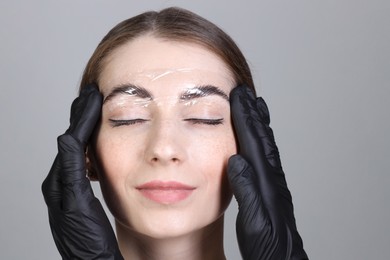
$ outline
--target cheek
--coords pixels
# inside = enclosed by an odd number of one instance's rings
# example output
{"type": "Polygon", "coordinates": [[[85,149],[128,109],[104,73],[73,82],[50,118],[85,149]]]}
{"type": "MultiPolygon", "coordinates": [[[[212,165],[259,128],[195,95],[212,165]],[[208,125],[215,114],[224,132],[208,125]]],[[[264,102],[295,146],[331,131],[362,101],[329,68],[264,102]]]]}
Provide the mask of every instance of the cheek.
{"type": "Polygon", "coordinates": [[[111,174],[116,173],[120,174],[120,170],[125,162],[122,157],[126,157],[126,147],[120,138],[116,138],[116,137],[112,135],[103,128],[99,133],[97,137],[96,144],[96,151],[97,157],[101,171],[101,174],[109,178],[111,174]]]}
{"type": "Polygon", "coordinates": [[[208,192],[210,196],[219,197],[221,198],[221,207],[225,209],[231,197],[230,188],[227,177],[227,163],[229,158],[233,155],[237,153],[237,148],[232,127],[227,127],[220,134],[204,141],[199,140],[197,143],[203,145],[198,147],[198,154],[202,157],[198,159],[200,167],[203,167],[204,178],[206,179],[208,192]]]}
{"type": "MultiPolygon", "coordinates": [[[[221,158],[224,163],[227,163],[228,158],[233,155],[237,153],[237,146],[234,133],[231,122],[229,121],[223,125],[219,131],[205,139],[208,142],[205,142],[203,147],[204,151],[208,150],[208,152],[204,153],[205,156],[213,158],[213,156],[216,160],[221,161],[221,158]]],[[[202,139],[198,141],[202,144],[202,139]]]]}
{"type": "Polygon", "coordinates": [[[121,217],[124,206],[121,199],[125,196],[127,179],[132,177],[131,176],[140,161],[136,159],[137,155],[135,148],[140,146],[134,138],[126,138],[113,134],[108,128],[101,127],[96,137],[95,148],[97,170],[100,186],[106,203],[113,215],[121,217]]]}
{"type": "Polygon", "coordinates": [[[100,174],[103,179],[108,180],[113,183],[120,183],[124,185],[124,180],[131,177],[137,167],[142,163],[143,151],[145,147],[144,142],[145,139],[138,135],[136,136],[129,134],[118,133],[118,131],[114,131],[109,127],[102,127],[97,136],[96,143],[96,152],[100,170],[100,174]]]}

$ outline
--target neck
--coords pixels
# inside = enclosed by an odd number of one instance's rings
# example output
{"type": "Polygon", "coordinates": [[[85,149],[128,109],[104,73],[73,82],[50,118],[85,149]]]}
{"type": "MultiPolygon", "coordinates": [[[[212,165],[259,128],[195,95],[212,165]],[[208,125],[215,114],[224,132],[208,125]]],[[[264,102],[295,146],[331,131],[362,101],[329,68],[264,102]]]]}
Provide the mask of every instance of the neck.
{"type": "Polygon", "coordinates": [[[119,246],[124,259],[135,259],[139,260],[144,259],[157,260],[178,260],[182,259],[189,260],[212,260],[220,260],[225,259],[223,244],[223,216],[216,221],[203,229],[191,232],[191,233],[176,237],[162,238],[154,238],[137,233],[125,227],[117,222],[116,227],[119,246]]]}

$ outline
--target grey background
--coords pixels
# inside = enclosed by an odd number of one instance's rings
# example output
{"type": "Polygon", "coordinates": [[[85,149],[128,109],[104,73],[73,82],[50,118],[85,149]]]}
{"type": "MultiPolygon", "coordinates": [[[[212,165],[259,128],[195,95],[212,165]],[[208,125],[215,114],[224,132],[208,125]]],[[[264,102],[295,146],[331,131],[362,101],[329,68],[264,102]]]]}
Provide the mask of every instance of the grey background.
{"type": "MultiPolygon", "coordinates": [[[[110,28],[120,21],[146,10],[176,5],[187,8],[215,22],[234,38],[246,56],[251,66],[259,93],[267,100],[271,113],[272,124],[295,205],[297,224],[310,259],[389,259],[390,229],[389,184],[390,126],[388,109],[390,73],[390,5],[388,0],[353,1],[343,0],[315,1],[311,0],[259,1],[104,1],[94,0],[72,1],[0,1],[0,113],[1,117],[0,140],[0,259],[59,259],[49,228],[46,209],[40,190],[40,185],[50,167],[56,152],[56,137],[67,128],[70,105],[75,96],[82,71],[95,46],[110,28]]],[[[240,259],[235,238],[234,224],[237,205],[233,202],[227,214],[226,235],[226,251],[229,259],[240,259]]],[[[94,184],[95,191],[99,193],[98,185],[94,184]]]]}

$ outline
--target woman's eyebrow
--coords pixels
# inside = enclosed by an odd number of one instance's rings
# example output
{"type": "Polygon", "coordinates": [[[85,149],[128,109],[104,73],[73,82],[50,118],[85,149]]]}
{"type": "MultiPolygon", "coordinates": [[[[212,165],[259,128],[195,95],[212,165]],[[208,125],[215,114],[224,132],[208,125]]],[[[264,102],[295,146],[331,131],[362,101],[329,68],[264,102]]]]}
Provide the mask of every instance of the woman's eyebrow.
{"type": "Polygon", "coordinates": [[[216,95],[221,97],[226,100],[229,101],[229,99],[228,95],[224,91],[219,88],[215,86],[209,85],[202,85],[204,86],[199,86],[185,90],[180,96],[180,100],[183,101],[204,97],[212,95],[216,95]]]}
{"type": "Polygon", "coordinates": [[[121,84],[121,85],[114,87],[111,91],[105,98],[103,102],[103,104],[106,102],[119,95],[124,95],[122,94],[139,97],[145,99],[153,99],[152,95],[149,91],[142,87],[137,86],[132,84],[121,84]]]}

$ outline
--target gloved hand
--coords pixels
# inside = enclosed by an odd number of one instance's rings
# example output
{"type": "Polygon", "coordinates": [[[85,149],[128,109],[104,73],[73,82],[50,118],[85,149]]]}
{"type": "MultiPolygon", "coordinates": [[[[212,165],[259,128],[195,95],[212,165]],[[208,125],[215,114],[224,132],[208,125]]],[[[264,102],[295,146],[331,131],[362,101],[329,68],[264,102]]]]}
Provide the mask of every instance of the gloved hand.
{"type": "Polygon", "coordinates": [[[239,206],[239,210],[236,222],[236,232],[240,250],[244,260],[292,260],[308,259],[303,247],[301,238],[297,230],[294,215],[291,195],[287,185],[280,161],[278,149],[274,140],[273,132],[269,125],[270,119],[267,106],[262,98],[256,98],[252,90],[245,86],[239,86],[232,90],[230,98],[233,123],[239,146],[239,154],[231,157],[228,163],[228,177],[234,194],[239,206]]]}
{"type": "Polygon", "coordinates": [[[85,151],[87,143],[100,116],[102,104],[102,97],[95,85],[88,85],[82,91],[79,97],[73,101],[71,111],[70,126],[64,134],[58,137],[58,152],[50,171],[42,185],[42,190],[48,209],[50,226],[55,243],[63,259],[123,259],[118,246],[114,232],[100,202],[94,195],[90,182],[86,176],[86,170],[85,151]]]}

